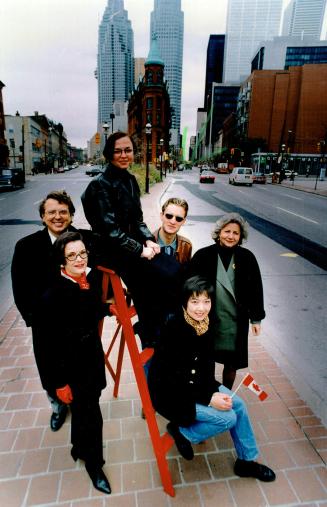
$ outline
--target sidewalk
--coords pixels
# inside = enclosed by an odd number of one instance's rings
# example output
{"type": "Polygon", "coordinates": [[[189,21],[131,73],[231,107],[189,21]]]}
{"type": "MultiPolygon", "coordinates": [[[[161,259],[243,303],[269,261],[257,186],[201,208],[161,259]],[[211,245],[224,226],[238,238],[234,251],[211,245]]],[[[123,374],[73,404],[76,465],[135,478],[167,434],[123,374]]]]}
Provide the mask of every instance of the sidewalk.
{"type": "Polygon", "coordinates": [[[327,178],[321,181],[315,177],[311,177],[307,178],[303,176],[297,176],[293,182],[288,179],[282,181],[281,186],[287,187],[292,189],[306,192],[316,194],[316,195],[327,196],[327,178]]]}
{"type": "MultiPolygon", "coordinates": [[[[273,468],[278,476],[276,482],[267,484],[251,479],[242,479],[233,475],[234,449],[228,432],[195,447],[195,458],[190,463],[182,459],[174,446],[169,453],[170,467],[177,495],[173,499],[163,492],[145,421],[140,418],[140,401],[128,353],[125,353],[119,396],[116,400],[112,395],[112,381],[108,374],[108,386],[102,394],[101,404],[104,420],[104,453],[106,461],[105,469],[113,490],[112,495],[105,496],[93,488],[82,464],[70,458],[70,417],[59,432],[53,434],[49,427],[49,405],[40,383],[33,356],[30,329],[26,327],[14,306],[0,323],[0,507],[51,506],[74,507],[216,507],[297,506],[301,505],[327,507],[327,430],[314,415],[265,349],[259,339],[251,337],[249,341],[250,355],[249,369],[258,383],[270,396],[262,403],[249,391],[244,388],[239,393],[247,402],[260,449],[261,460],[273,468]]],[[[150,229],[158,225],[158,200],[169,183],[169,177],[166,182],[156,185],[142,200],[145,217],[150,229]]],[[[113,319],[106,318],[104,337],[112,331],[113,319]]],[[[166,421],[158,415],[159,426],[164,431],[166,421]]],[[[221,378],[220,366],[216,377],[221,378]]]]}

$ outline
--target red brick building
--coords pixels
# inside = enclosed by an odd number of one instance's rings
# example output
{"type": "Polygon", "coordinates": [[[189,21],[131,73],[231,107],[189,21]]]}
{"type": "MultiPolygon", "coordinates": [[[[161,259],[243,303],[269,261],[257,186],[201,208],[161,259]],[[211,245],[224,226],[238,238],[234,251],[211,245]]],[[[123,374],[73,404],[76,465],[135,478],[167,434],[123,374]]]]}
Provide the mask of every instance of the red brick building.
{"type": "Polygon", "coordinates": [[[237,113],[237,125],[240,138],[264,138],[267,142],[269,151],[279,152],[282,144],[285,144],[287,150],[294,153],[317,153],[317,142],[326,138],[327,132],[327,64],[307,64],[309,65],[291,67],[287,70],[257,70],[241,85],[237,113]]]}
{"type": "Polygon", "coordinates": [[[128,111],[128,131],[135,143],[138,149],[138,153],[137,157],[139,161],[146,162],[146,152],[147,140],[145,130],[146,124],[151,124],[151,134],[149,137],[149,144],[150,162],[160,158],[161,152],[165,153],[169,152],[170,105],[170,102],[167,84],[164,79],[164,63],[159,54],[156,40],[152,40],[149,56],[145,62],[145,74],[142,80],[132,94],[129,100],[128,111]],[[160,138],[164,141],[162,147],[160,144],[160,138]]]}

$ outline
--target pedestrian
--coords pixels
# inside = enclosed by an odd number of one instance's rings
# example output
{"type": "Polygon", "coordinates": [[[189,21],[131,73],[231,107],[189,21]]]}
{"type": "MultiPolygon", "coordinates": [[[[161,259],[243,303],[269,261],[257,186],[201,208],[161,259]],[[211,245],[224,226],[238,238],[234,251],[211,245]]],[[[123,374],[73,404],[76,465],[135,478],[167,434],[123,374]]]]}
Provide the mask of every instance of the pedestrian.
{"type": "Polygon", "coordinates": [[[99,402],[101,391],[106,385],[104,354],[98,330],[99,321],[107,314],[108,305],[101,302],[101,279],[99,271],[88,267],[88,252],[80,232],[65,232],[58,237],[54,244],[55,259],[61,274],[41,298],[41,328],[48,333],[49,341],[44,348],[44,359],[52,380],[52,386],[61,402],[70,406],[72,415],[71,424],[71,454],[74,460],[81,459],[85,461],[85,466],[95,488],[107,494],[111,492],[109,483],[102,469],[104,464],[102,431],[103,423],[99,402]]]}
{"type": "Polygon", "coordinates": [[[248,367],[248,343],[249,321],[253,335],[258,336],[261,331],[261,321],[265,316],[262,281],[259,266],[253,253],[241,246],[248,236],[248,227],[246,221],[237,213],[229,213],[219,218],[211,235],[216,244],[199,249],[191,260],[189,274],[205,276],[215,287],[212,312],[214,316],[213,325],[215,336],[215,361],[224,365],[222,380],[224,386],[231,389],[234,382],[237,369],[248,367]]]}
{"type": "Polygon", "coordinates": [[[175,315],[170,317],[163,330],[162,337],[154,353],[150,367],[148,381],[151,398],[155,410],[168,420],[167,431],[172,436],[181,455],[188,460],[194,459],[192,444],[196,444],[223,432],[229,430],[233,440],[237,457],[234,467],[235,474],[244,477],[254,477],[262,481],[271,482],[276,478],[274,472],[266,466],[253,461],[258,457],[258,450],[254,433],[250,422],[245,403],[228,389],[215,380],[215,362],[213,352],[214,343],[209,320],[209,314],[215,289],[208,280],[197,275],[186,280],[182,293],[182,307],[175,315]]]}
{"type": "Polygon", "coordinates": [[[143,347],[152,346],[157,336],[159,325],[167,312],[166,303],[169,299],[166,295],[174,290],[174,280],[177,275],[176,271],[175,260],[162,254],[160,247],[144,221],[140,198],[140,190],[135,177],[128,171],[134,160],[134,147],[132,139],[126,133],[117,131],[108,137],[103,153],[107,162],[105,172],[92,180],[81,197],[85,215],[93,230],[102,240],[101,262],[106,266],[116,271],[126,284],[132,296],[139,318],[139,332],[143,347]]]}
{"type": "Polygon", "coordinates": [[[184,264],[188,263],[190,261],[192,254],[192,244],[189,239],[177,233],[185,223],[188,211],[188,204],[186,200],[180,198],[172,197],[165,201],[162,207],[160,215],[161,222],[161,226],[159,229],[155,230],[153,234],[156,241],[167,255],[173,255],[179,263],[184,264]]]}
{"type": "MultiPolygon", "coordinates": [[[[40,311],[40,301],[43,294],[50,286],[58,273],[58,269],[54,263],[53,250],[53,244],[59,235],[68,230],[77,231],[72,225],[75,208],[70,196],[64,191],[52,191],[42,200],[39,206],[39,213],[44,225],[43,229],[22,238],[16,244],[12,261],[11,272],[14,301],[27,326],[32,328],[33,349],[42,385],[46,391],[52,407],[52,412],[50,420],[51,431],[58,431],[64,423],[67,415],[67,406],[58,399],[55,392],[51,388],[52,383],[47,368],[44,364],[43,349],[42,345],[49,342],[47,330],[44,335],[39,327],[40,311]]],[[[90,231],[85,231],[90,242],[90,231]]]]}

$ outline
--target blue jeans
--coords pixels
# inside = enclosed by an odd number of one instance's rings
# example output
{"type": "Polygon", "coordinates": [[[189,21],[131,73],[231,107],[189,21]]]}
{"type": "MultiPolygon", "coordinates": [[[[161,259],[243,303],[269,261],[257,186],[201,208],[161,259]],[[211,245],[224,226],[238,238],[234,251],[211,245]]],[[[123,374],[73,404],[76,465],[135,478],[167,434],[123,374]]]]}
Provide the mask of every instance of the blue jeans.
{"type": "MultiPolygon", "coordinates": [[[[179,427],[180,432],[192,443],[196,444],[223,432],[229,430],[232,437],[237,455],[239,459],[250,461],[255,459],[259,455],[255,438],[248,414],[246,405],[242,399],[235,395],[232,400],[233,404],[232,409],[227,411],[223,411],[200,404],[196,404],[196,419],[195,423],[188,427],[179,427]]],[[[233,393],[224,386],[220,386],[219,391],[230,395],[233,393]]]]}

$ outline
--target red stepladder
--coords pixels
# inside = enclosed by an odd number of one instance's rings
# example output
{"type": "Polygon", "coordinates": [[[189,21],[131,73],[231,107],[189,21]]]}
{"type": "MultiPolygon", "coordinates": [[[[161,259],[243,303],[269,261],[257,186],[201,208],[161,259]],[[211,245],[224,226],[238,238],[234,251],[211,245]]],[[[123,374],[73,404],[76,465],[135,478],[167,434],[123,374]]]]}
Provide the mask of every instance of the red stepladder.
{"type": "MultiPolygon", "coordinates": [[[[174,443],[172,437],[166,432],[161,435],[158,426],[154,409],[152,405],[143,365],[153,356],[153,349],[149,348],[139,351],[131,320],[136,314],[136,310],[130,303],[130,298],[126,293],[123,288],[120,277],[112,270],[101,266],[96,267],[102,272],[102,295],[103,301],[106,301],[109,287],[112,288],[114,302],[110,306],[110,314],[116,318],[117,325],[107,351],[104,352],[106,366],[114,381],[114,389],[113,393],[114,397],[118,396],[119,386],[125,347],[127,345],[146,420],[162,483],[165,492],[174,498],[175,493],[166,455],[174,443]],[[120,339],[116,366],[114,368],[109,360],[110,355],[117,340],[120,334],[120,339]]],[[[102,336],[103,328],[103,320],[99,326],[100,336],[102,336]]]]}

